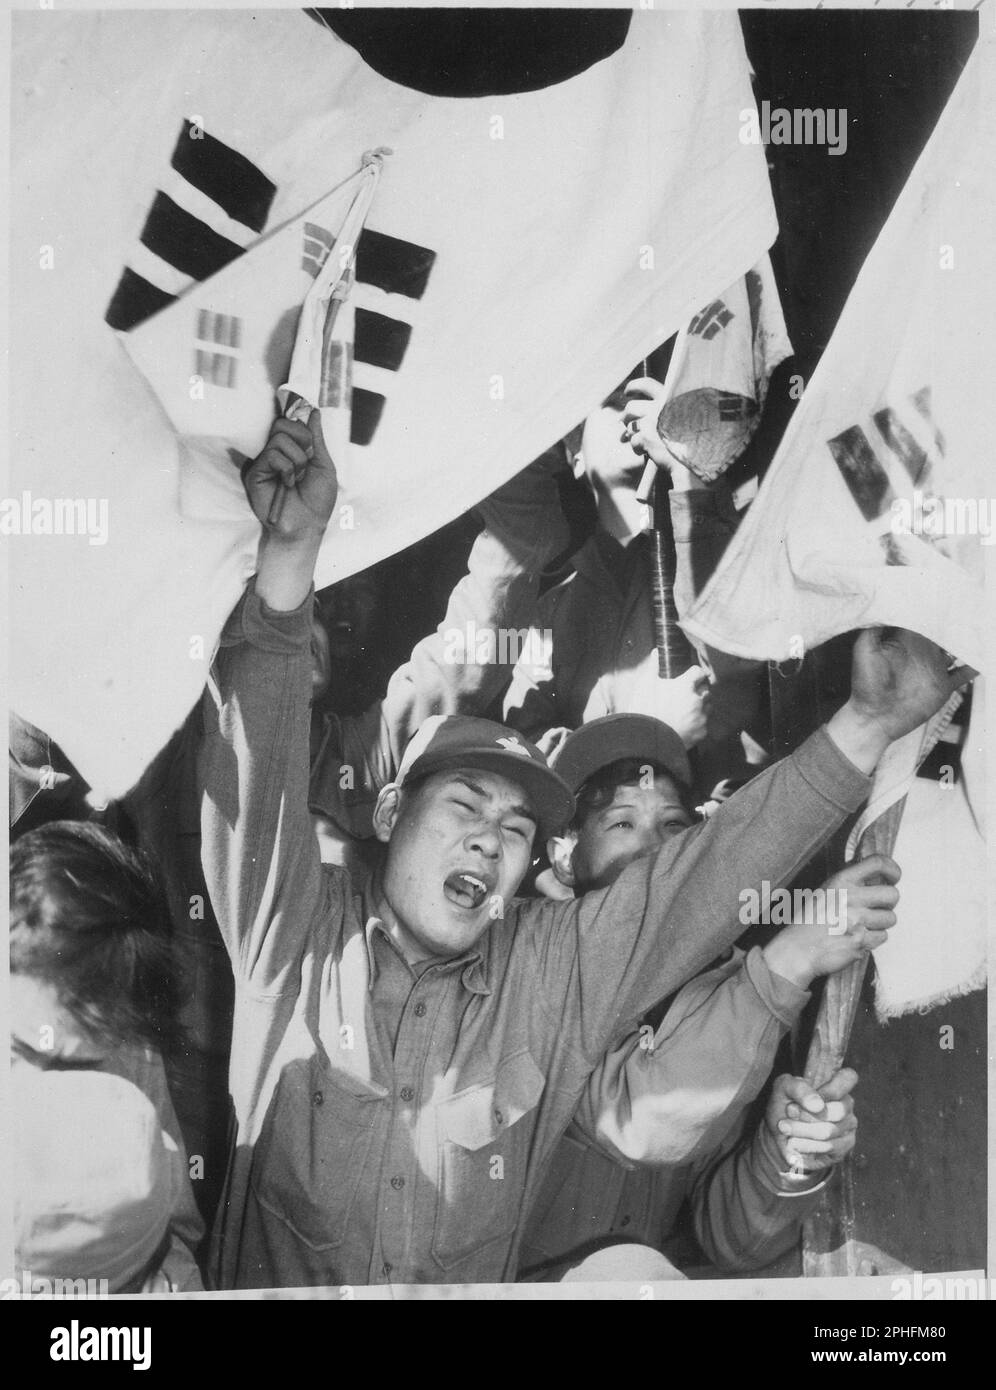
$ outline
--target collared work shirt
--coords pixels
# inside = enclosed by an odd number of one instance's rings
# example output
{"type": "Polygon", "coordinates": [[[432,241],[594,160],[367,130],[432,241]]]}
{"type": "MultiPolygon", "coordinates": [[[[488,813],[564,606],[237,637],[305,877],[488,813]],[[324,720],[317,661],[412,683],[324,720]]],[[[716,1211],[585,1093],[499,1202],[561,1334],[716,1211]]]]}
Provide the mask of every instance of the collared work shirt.
{"type": "Polygon", "coordinates": [[[628,1024],[702,968],[740,934],[740,889],[787,881],[868,792],[867,780],[820,730],[796,753],[757,778],[706,822],[671,840],[656,856],[632,864],[611,887],[574,902],[513,902],[468,953],[412,971],[352,890],[348,874],[321,863],[308,812],[309,600],[292,613],[270,613],[250,589],[226,627],[208,692],[201,760],[204,871],[237,978],[231,1080],[237,1130],[213,1248],[213,1276],[221,1287],[504,1281],[515,1277],[522,1223],[554,1145],[566,1127],[603,1052],[628,1024]]]}

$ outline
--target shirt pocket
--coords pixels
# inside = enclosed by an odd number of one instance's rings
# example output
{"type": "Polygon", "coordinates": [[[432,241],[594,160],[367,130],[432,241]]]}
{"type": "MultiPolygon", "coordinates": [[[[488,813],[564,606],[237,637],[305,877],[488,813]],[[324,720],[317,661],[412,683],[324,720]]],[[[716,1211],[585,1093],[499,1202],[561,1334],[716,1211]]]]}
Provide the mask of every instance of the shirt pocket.
{"type": "Polygon", "coordinates": [[[494,1242],[512,1237],[519,1218],[538,1105],[546,1079],[526,1049],[503,1059],[492,1079],[465,1088],[437,1106],[438,1159],[436,1216],[432,1248],[434,1259],[447,1271],[494,1242]]]}
{"type": "Polygon", "coordinates": [[[315,1251],[329,1251],[342,1245],[379,1120],[385,1113],[387,1090],[345,1073],[331,1070],[318,1056],[289,1063],[282,1072],[255,1151],[252,1184],[257,1200],[266,1211],[280,1220],[303,1243],[315,1251]]]}

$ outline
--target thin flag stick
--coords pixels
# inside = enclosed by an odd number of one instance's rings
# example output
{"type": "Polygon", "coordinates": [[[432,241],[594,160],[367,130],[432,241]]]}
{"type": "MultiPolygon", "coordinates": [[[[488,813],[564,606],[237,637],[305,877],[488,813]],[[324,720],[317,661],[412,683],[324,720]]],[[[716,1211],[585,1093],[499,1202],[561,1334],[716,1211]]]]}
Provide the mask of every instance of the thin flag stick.
{"type": "MultiPolygon", "coordinates": [[[[653,508],[652,597],[655,638],[658,654],[658,673],[660,678],[670,680],[680,675],[694,663],[694,654],[679,624],[673,593],[677,559],[669,503],[669,494],[672,484],[669,472],[659,469],[644,452],[647,463],[637,491],[637,499],[653,508]]],[[[644,379],[649,376],[648,361],[644,359],[642,365],[644,379]]]]}
{"type": "Polygon", "coordinates": [[[669,503],[671,481],[669,473],[662,476],[659,470],[653,490],[653,612],[660,678],[670,680],[680,675],[693,664],[694,658],[689,644],[679,624],[673,591],[676,571],[676,552],[669,503]]]}

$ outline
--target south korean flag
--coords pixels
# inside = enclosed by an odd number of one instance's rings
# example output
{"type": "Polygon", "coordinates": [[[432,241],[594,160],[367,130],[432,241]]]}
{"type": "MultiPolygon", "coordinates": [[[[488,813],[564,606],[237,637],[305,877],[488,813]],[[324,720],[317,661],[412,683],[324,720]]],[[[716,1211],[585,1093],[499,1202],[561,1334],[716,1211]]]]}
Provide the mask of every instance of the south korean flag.
{"type": "MultiPolygon", "coordinates": [[[[243,507],[238,465],[257,451],[277,410],[305,420],[312,404],[321,408],[326,443],[338,466],[344,465],[350,446],[368,447],[376,434],[392,374],[401,367],[436,253],[364,227],[388,149],[363,154],[356,173],[302,214],[243,247],[218,233],[219,211],[204,195],[196,202],[204,222],[198,227],[169,207],[169,196],[158,192],[137,249],[124,272],[106,317],[113,326],[125,329],[141,312],[149,317],[124,335],[125,348],[154,388],[184,443],[186,462],[181,481],[181,506],[191,517],[229,519],[243,507]],[[167,233],[178,222],[184,238],[174,245],[167,233]],[[174,298],[166,294],[166,283],[180,291],[174,298]]],[[[206,159],[190,159],[183,144],[196,145],[196,126],[186,120],[173,163],[175,171],[200,176],[206,159]]],[[[213,140],[204,148],[245,178],[242,158],[213,140]]],[[[177,178],[170,185],[188,207],[194,200],[177,178]]],[[[262,211],[267,180],[260,176],[256,216],[262,211]]]]}

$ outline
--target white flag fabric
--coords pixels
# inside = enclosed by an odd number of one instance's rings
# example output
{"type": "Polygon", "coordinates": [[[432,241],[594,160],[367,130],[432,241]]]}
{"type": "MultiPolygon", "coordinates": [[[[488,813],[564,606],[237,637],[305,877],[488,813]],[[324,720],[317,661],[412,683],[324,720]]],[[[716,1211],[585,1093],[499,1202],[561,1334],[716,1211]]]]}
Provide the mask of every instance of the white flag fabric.
{"type": "MultiPolygon", "coordinates": [[[[181,474],[181,508],[188,517],[239,523],[245,519],[246,500],[234,462],[258,453],[277,409],[306,423],[312,406],[321,408],[325,442],[341,478],[349,474],[355,346],[357,246],[376,191],[380,165],[370,154],[370,161],[301,217],[273,231],[251,249],[181,296],[176,304],[121,336],[127,351],[156,390],[181,438],[190,464],[181,474]],[[176,370],[188,364],[191,343],[196,343],[193,378],[176,370]],[[278,363],[284,363],[284,383],[276,388],[272,376],[278,363]]],[[[352,504],[343,504],[342,516],[349,518],[352,504]]]]}
{"type": "Polygon", "coordinates": [[[258,527],[239,491],[238,462],[262,447],[287,370],[304,292],[342,230],[348,184],[367,149],[391,147],[356,253],[349,456],[340,460],[340,510],[318,564],[319,585],[344,577],[413,542],[472,506],[563,434],[640,359],[761,258],[777,232],[762,147],[740,143],[741,111],[754,105],[739,22],[733,13],[634,12],[622,46],[579,73],[538,91],[459,99],[435,97],[383,78],[351,47],[294,10],[14,13],[12,258],[12,496],[106,500],[106,535],[47,535],[33,500],[0,516],[12,543],[12,706],[51,735],[103,794],[124,792],[198,697],[219,629],[254,566],[258,527]]]}
{"type": "MultiPolygon", "coordinates": [[[[992,105],[981,98],[981,40],[855,283],[841,318],[744,522],[683,626],[695,637],[736,656],[787,660],[841,632],[874,624],[896,625],[921,632],[977,670],[985,669],[984,579],[996,507],[989,454],[993,311],[996,141],[992,105]]],[[[986,969],[986,880],[983,698],[977,681],[961,749],[947,742],[958,696],[931,723],[892,745],[876,771],[869,802],[849,840],[852,855],[864,830],[902,797],[907,798],[892,853],[903,871],[896,929],[875,955],[877,1013],[881,1020],[936,1006],[984,985],[986,969]]]]}
{"type": "Polygon", "coordinates": [[[978,670],[986,664],[981,581],[992,530],[991,433],[992,295],[996,277],[996,197],[991,171],[996,161],[993,113],[980,94],[980,54],[972,58],[863,267],[825,352],[793,416],[754,503],[706,587],[681,624],[696,639],[743,658],[786,660],[847,630],[880,623],[918,630],[978,670]]]}
{"type": "Polygon", "coordinates": [[[741,455],[758,427],[773,370],[793,353],[769,256],[701,309],[677,336],[664,384],[667,399],[658,421],[658,433],[674,457],[706,481],[713,481],[741,455]]]}
{"type": "Polygon", "coordinates": [[[357,245],[376,189],[382,158],[389,150],[365,153],[361,170],[351,182],[357,185],[353,200],[340,229],[337,248],[330,247],[303,304],[296,335],[287,382],[277,391],[280,413],[306,424],[314,407],[321,409],[324,444],[334,459],[347,457],[351,430],[351,368],[355,334],[355,316],[349,296],[354,287],[357,245]]]}
{"type": "Polygon", "coordinates": [[[896,928],[874,954],[875,1009],[880,1022],[916,1011],[926,1011],[986,985],[987,943],[986,881],[984,696],[981,677],[973,686],[970,714],[966,714],[964,694],[956,693],[929,723],[890,745],[875,774],[871,796],[849,835],[844,858],[852,859],[866,829],[901,798],[906,797],[891,854],[902,870],[896,928]]]}

